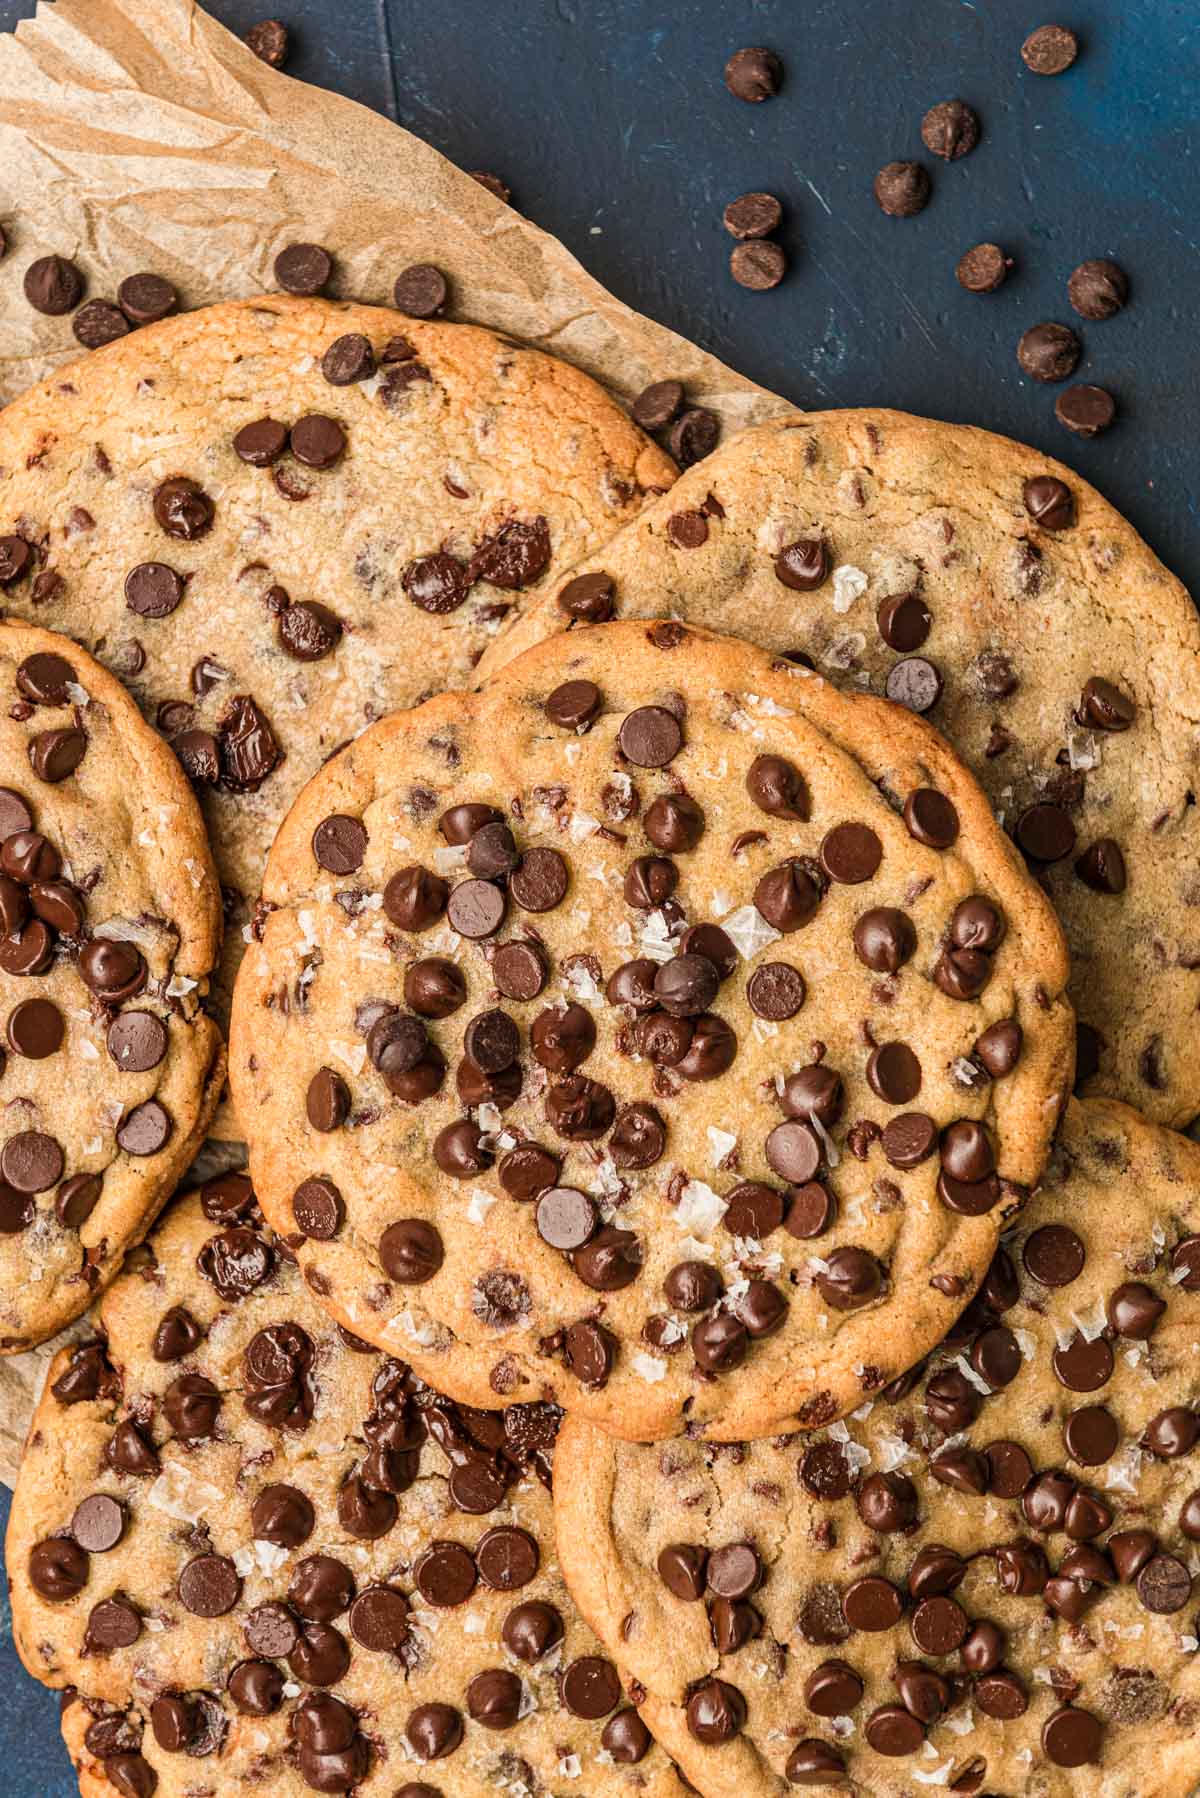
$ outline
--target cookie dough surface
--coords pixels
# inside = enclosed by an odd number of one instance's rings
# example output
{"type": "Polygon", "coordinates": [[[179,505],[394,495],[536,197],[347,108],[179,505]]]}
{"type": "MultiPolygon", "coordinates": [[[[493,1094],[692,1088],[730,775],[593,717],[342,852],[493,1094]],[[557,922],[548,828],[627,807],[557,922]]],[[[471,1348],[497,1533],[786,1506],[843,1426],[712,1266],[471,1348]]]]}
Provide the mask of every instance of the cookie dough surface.
{"type": "Polygon", "coordinates": [[[628,1701],[614,1668],[573,1608],[556,1565],[548,1487],[558,1413],[543,1405],[482,1414],[461,1409],[419,1384],[404,1365],[346,1337],[315,1304],[284,1248],[262,1224],[247,1178],[232,1174],[177,1202],[101,1306],[99,1336],[57,1360],[36,1417],[13,1506],[8,1545],[16,1640],[29,1671],[48,1684],[77,1689],[63,1722],[85,1793],[192,1798],[199,1794],[354,1792],[364,1798],[481,1798],[497,1789],[559,1790],[566,1781],[602,1798],[674,1798],[679,1782],[628,1701]]]}
{"type": "MultiPolygon", "coordinates": [[[[1073,958],[1072,995],[1081,1024],[1080,1092],[1113,1094],[1160,1122],[1183,1126],[1200,1113],[1200,1061],[1193,1046],[1200,991],[1200,815],[1193,802],[1200,766],[1200,628],[1192,601],[1121,516],[1075,473],[1022,445],[976,430],[873,409],[805,415],[749,431],[689,471],[677,487],[577,572],[606,572],[618,616],[676,616],[808,656],[829,680],[922,705],[981,781],[1003,826],[1024,849],[1062,919],[1073,958]]],[[[551,597],[487,654],[489,669],[570,620],[551,597]]]]}
{"type": "Polygon", "coordinates": [[[1200,1301],[1200,1150],[1111,1100],[1072,1103],[1044,1187],[1021,1216],[977,1297],[943,1347],[914,1373],[827,1432],[723,1449],[687,1441],[646,1448],[619,1443],[570,1418],[557,1445],[558,1534],[565,1572],[580,1606],[623,1667],[650,1690],[645,1713],[704,1798],[768,1798],[819,1780],[877,1798],[907,1798],[924,1787],[1069,1798],[1178,1798],[1200,1781],[1200,1674],[1195,1595],[1200,1516],[1196,1346],[1200,1301]]]}
{"type": "Polygon", "coordinates": [[[49,378],[0,414],[0,539],[0,574],[4,609],[83,641],[126,685],[196,778],[216,853],[229,924],[218,1008],[223,1018],[270,842],[292,798],[324,759],[375,717],[466,681],[489,638],[543,587],[637,513],[649,489],[669,486],[675,469],[595,383],[572,368],[471,326],[413,321],[389,310],[272,295],[183,314],[139,331],[49,378]]]}
{"type": "Polygon", "coordinates": [[[230,1063],[260,1198],[276,1228],[288,1234],[314,1291],[347,1326],[406,1357],[443,1390],[479,1404],[551,1397],[634,1439],[691,1431],[738,1440],[797,1416],[812,1426],[849,1410],[941,1337],[990,1261],[1001,1226],[1040,1172],[1070,1067],[1063,945],[1048,905],[1024,875],[973,782],[937,735],[908,714],[710,633],[629,623],[549,640],[474,696],[449,695],[372,728],[309,784],[280,832],[267,871],[262,938],[242,963],[230,1063]]]}
{"type": "Polygon", "coordinates": [[[199,1147],[225,1072],[217,1027],[201,1011],[220,944],[220,894],[198,807],[175,758],[145,722],[121,685],[76,645],[48,632],[10,620],[0,624],[0,1096],[0,1353],[15,1352],[43,1341],[81,1314],[144,1233],[199,1147]]]}

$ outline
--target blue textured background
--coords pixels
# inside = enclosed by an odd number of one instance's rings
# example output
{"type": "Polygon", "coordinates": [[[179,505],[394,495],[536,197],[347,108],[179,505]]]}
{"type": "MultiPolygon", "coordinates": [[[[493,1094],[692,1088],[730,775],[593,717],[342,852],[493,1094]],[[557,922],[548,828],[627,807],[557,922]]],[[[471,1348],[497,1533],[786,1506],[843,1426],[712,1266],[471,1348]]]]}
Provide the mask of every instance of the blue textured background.
{"type": "MultiPolygon", "coordinates": [[[[557,235],[615,292],[806,407],[883,403],[997,429],[1054,452],[1089,476],[1129,515],[1168,563],[1200,594],[1197,287],[1200,280],[1200,168],[1197,163],[1200,15],[1195,0],[1098,0],[1041,7],[1032,0],[671,0],[310,0],[274,0],[296,38],[289,73],[339,89],[399,119],[463,166],[502,174],[523,211],[557,235]],[[1020,331],[1047,317],[1078,323],[1087,350],[1077,378],[1110,387],[1121,407],[1118,426],[1092,445],[1070,437],[1053,419],[1054,390],[1025,380],[1013,356],[1020,331]],[[978,108],[985,132],[979,150],[955,166],[934,165],[935,199],[915,221],[884,219],[869,192],[875,169],[893,157],[922,156],[918,123],[930,103],[958,95],[978,108]],[[763,187],[785,201],[791,270],[785,285],[766,295],[744,293],[730,281],[721,211],[728,198],[763,187]],[[1076,322],[1066,302],[1065,277],[1081,258],[1108,255],[1122,261],[1133,281],[1132,305],[1107,324],[1076,322]],[[752,108],[727,96],[720,73],[732,49],[762,42],[786,59],[786,86],[777,100],[752,108]],[[1025,33],[1049,16],[1073,26],[1085,50],[1066,76],[1042,80],[1026,72],[1017,53],[1025,33]],[[980,240],[998,240],[1018,261],[1006,287],[993,296],[965,295],[953,279],[957,256],[980,240]]],[[[20,1673],[0,1599],[0,1788],[7,1798],[69,1798],[77,1791],[58,1742],[56,1702],[20,1673]]],[[[269,12],[262,0],[212,0],[211,10],[237,30],[269,12]]],[[[0,29],[33,8],[0,0],[0,29]]]]}

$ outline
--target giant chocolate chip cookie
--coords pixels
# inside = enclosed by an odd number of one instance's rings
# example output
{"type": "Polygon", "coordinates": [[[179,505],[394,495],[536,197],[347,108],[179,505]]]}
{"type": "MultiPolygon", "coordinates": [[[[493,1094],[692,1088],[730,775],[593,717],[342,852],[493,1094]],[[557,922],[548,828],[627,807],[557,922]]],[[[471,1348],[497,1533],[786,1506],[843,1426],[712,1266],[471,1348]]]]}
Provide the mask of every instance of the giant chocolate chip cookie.
{"type": "Polygon", "coordinates": [[[844,411],[793,418],[748,432],[698,466],[488,653],[493,666],[577,616],[579,591],[605,588],[607,615],[684,617],[799,656],[840,685],[887,694],[942,728],[980,780],[999,818],[1057,907],[1074,963],[1071,992],[1080,1020],[1078,1091],[1112,1093],[1160,1122],[1184,1125],[1200,1111],[1200,1059],[1195,1050],[1200,954],[1200,628],[1191,599],[1111,506],[1070,470],[1027,448],[986,433],[884,411],[844,411]]]}
{"type": "Polygon", "coordinates": [[[548,1486],[559,1413],[544,1404],[483,1413],[461,1408],[420,1384],[407,1367],[342,1332],[313,1301],[286,1249],[263,1225],[247,1178],[233,1174],[176,1203],[100,1308],[97,1336],[58,1358],[36,1415],[13,1506],[8,1544],[16,1639],[29,1671],[48,1684],[76,1689],[64,1725],[86,1792],[133,1798],[353,1792],[365,1798],[487,1798],[496,1791],[579,1789],[599,1798],[675,1798],[679,1783],[569,1599],[555,1562],[548,1486]]]}
{"type": "Polygon", "coordinates": [[[669,487],[675,469],[594,382],[574,369],[473,327],[410,320],[387,310],[276,295],[182,314],[132,334],[40,384],[0,414],[0,581],[4,609],[82,640],[128,687],[171,745],[202,796],[227,904],[223,1013],[275,829],[300,787],[330,753],[377,716],[467,680],[484,645],[530,597],[638,512],[648,489],[669,487]]]}
{"type": "Polygon", "coordinates": [[[568,1583],[611,1653],[651,1692],[644,1713],[705,1798],[775,1798],[795,1787],[846,1787],[871,1798],[906,1798],[924,1788],[1065,1798],[1181,1798],[1200,1780],[1200,1660],[1194,1587],[1200,1538],[1200,1432],[1196,1347],[1200,1318],[1200,1150],[1112,1100],[1072,1104],[1045,1186],[1019,1219],[972,1305],[935,1356],[828,1431],[728,1449],[688,1442],[634,1448],[570,1418],[559,1441],[556,1474],[559,1542],[568,1583]]]}
{"type": "Polygon", "coordinates": [[[448,695],[374,726],[311,781],[282,828],[267,869],[261,942],[244,959],[235,1003],[231,1072],[263,1208],[294,1247],[314,1293],[349,1327],[412,1361],[429,1381],[469,1403],[554,1399],[636,1439],[693,1431],[738,1440],[795,1417],[816,1426],[850,1409],[938,1340],[985,1272],[1002,1226],[1040,1172],[1069,1072],[1071,1032],[1061,934],[967,773],[929,727],[886,701],[847,698],[822,679],[743,644],[676,625],[615,624],[548,640],[474,696],[448,695]]]}
{"type": "Polygon", "coordinates": [[[220,1091],[225,1060],[217,1028],[202,1010],[220,944],[220,894],[199,809],[177,762],[116,680],[71,641],[11,620],[0,625],[0,1353],[12,1353],[44,1340],[82,1313],[148,1227],[199,1147],[220,1091]]]}

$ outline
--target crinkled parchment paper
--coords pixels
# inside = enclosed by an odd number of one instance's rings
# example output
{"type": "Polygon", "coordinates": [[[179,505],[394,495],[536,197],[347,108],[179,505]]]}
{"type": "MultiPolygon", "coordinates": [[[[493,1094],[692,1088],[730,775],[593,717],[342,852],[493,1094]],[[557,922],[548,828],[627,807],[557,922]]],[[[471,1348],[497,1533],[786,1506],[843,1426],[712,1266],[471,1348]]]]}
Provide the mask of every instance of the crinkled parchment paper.
{"type": "MultiPolygon", "coordinates": [[[[188,0],[58,0],[0,41],[0,217],[10,248],[0,267],[0,401],[6,402],[54,367],[80,354],[67,319],[44,319],[23,300],[22,274],[34,257],[53,252],[72,257],[87,274],[89,296],[110,298],[123,275],[149,269],[173,281],[187,308],[269,289],[274,256],[297,238],[322,243],[338,258],[332,294],[388,304],[396,273],[413,262],[434,261],[453,281],[452,317],[488,324],[576,363],[628,401],[649,381],[672,375],[686,382],[691,399],[719,412],[728,431],[791,409],[689,342],[636,313],[606,292],[555,239],[503,204],[422,141],[366,108],[273,71],[188,0]]],[[[34,1401],[54,1344],[38,1352],[0,1360],[0,1478],[11,1485],[34,1401]]]]}

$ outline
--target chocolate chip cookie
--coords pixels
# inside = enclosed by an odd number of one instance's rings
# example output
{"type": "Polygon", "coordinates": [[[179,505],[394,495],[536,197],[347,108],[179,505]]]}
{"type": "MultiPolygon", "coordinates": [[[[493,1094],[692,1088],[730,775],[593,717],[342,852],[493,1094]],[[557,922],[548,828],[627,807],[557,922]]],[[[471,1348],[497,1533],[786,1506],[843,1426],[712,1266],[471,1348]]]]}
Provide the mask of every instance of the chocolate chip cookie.
{"type": "Polygon", "coordinates": [[[342,1332],[312,1300],[286,1247],[264,1227],[247,1177],[231,1174],[176,1203],[99,1309],[97,1335],[57,1358],[33,1426],[13,1505],[8,1545],[17,1645],[35,1677],[79,1693],[64,1716],[68,1741],[92,1790],[132,1798],[271,1793],[279,1798],[353,1790],[364,1798],[484,1798],[498,1787],[548,1790],[574,1778],[590,1794],[672,1798],[679,1785],[608,1660],[573,1609],[555,1562],[549,1489],[558,1412],[539,1403],[496,1413],[462,1409],[420,1384],[406,1366],[342,1332]]]}
{"type": "Polygon", "coordinates": [[[83,640],[128,687],[171,745],[202,799],[225,892],[228,927],[220,994],[223,1019],[272,836],[297,791],[327,756],[377,716],[467,680],[484,645],[540,589],[637,513],[649,488],[669,487],[675,469],[595,383],[574,369],[470,326],[415,321],[384,310],[277,295],[185,313],[138,331],[32,389],[0,416],[0,585],[5,609],[83,640]]]}
{"type": "Polygon", "coordinates": [[[1176,1798],[1200,1780],[1200,1652],[1195,1585],[1200,1524],[1200,1438],[1195,1347],[1200,1320],[1200,1150],[1112,1100],[1073,1102],[1043,1188],[1019,1219],[972,1304],[936,1354],[829,1431],[724,1450],[687,1441],[652,1448],[624,1445],[571,1418],[557,1446],[556,1497],[563,1568],[581,1607],[621,1665],[651,1691],[643,1712],[705,1798],[764,1798],[814,1784],[897,1798],[927,1786],[951,1790],[1176,1798]]]}
{"type": "Polygon", "coordinates": [[[839,685],[882,693],[928,716],[949,738],[982,783],[999,818],[1056,906],[1070,943],[1080,1035],[1078,1091],[1114,1094],[1161,1122],[1184,1125],[1200,1111],[1200,1059],[1194,1049],[1200,987],[1200,810],[1192,803],[1200,764],[1200,625],[1190,598],[1116,512],[1075,473],[1016,443],[973,430],[882,411],[847,411],[793,418],[748,432],[709,458],[526,619],[484,661],[491,666],[575,618],[578,586],[604,587],[607,614],[684,617],[802,657],[839,685]]]}
{"type": "Polygon", "coordinates": [[[0,1023],[0,1353],[13,1353],[43,1341],[82,1313],[153,1220],[201,1142],[224,1077],[224,1056],[217,1028],[201,1009],[220,943],[220,894],[199,810],[178,764],[117,681],[72,641],[11,620],[0,624],[0,1023]]]}
{"type": "Polygon", "coordinates": [[[820,678],[738,642],[673,624],[616,623],[549,639],[474,696],[448,695],[374,726],[311,781],[281,829],[267,869],[261,942],[244,959],[235,1004],[230,1073],[264,1210],[293,1245],[314,1292],[347,1327],[408,1358],[438,1388],[479,1404],[550,1398],[639,1440],[691,1430],[737,1440],[796,1416],[812,1427],[849,1410],[939,1339],[984,1273],[1002,1225],[1040,1172],[1069,1072],[1071,1033],[1062,942],[1050,909],[995,826],[980,790],[934,731],[887,701],[846,697],[820,678]]]}

